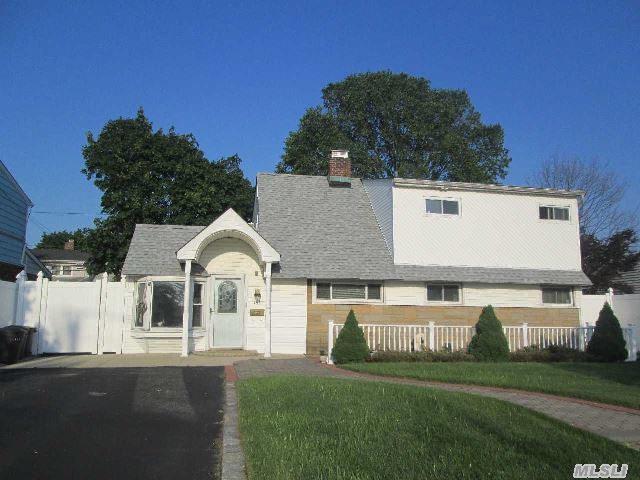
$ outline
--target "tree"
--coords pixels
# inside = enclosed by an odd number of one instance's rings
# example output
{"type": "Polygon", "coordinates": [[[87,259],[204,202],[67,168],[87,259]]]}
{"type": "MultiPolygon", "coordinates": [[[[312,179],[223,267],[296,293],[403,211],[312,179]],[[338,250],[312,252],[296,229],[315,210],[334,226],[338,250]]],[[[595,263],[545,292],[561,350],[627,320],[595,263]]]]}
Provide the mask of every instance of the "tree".
{"type": "Polygon", "coordinates": [[[632,287],[620,280],[620,274],[632,270],[640,259],[640,253],[633,250],[637,240],[635,230],[637,223],[637,208],[625,208],[624,201],[627,184],[607,163],[596,160],[584,161],[578,158],[562,158],[555,156],[542,163],[540,170],[529,179],[530,184],[541,187],[578,190],[585,191],[585,196],[579,204],[580,233],[582,262],[582,269],[592,282],[593,286],[585,290],[585,294],[604,292],[610,287],[626,293],[633,293],[632,287]]]}
{"type": "Polygon", "coordinates": [[[587,346],[587,352],[602,361],[613,362],[626,360],[628,353],[626,347],[626,343],[618,320],[609,304],[606,301],[597,320],[594,332],[587,346]]]}
{"type": "Polygon", "coordinates": [[[105,271],[119,275],[136,223],[202,225],[209,224],[229,207],[234,208],[242,217],[250,218],[253,202],[253,189],[240,168],[241,159],[236,155],[211,162],[205,157],[193,134],[177,134],[172,126],[167,133],[161,129],[153,131],[152,125],[140,108],[135,118],[121,118],[107,122],[97,138],[90,132],[83,150],[85,165],[83,172],[103,193],[101,201],[102,210],[107,218],[95,220],[95,228],[88,237],[90,257],[88,268],[93,273],[105,271]]]}
{"type": "Polygon", "coordinates": [[[71,239],[75,242],[74,246],[75,250],[86,251],[88,250],[87,240],[91,230],[90,228],[80,228],[72,232],[65,230],[44,233],[35,248],[62,249],[67,241],[71,239]]]}
{"type": "Polygon", "coordinates": [[[586,193],[579,206],[581,232],[587,235],[592,235],[599,238],[606,238],[617,232],[631,228],[635,229],[637,225],[637,208],[625,208],[624,203],[627,185],[623,178],[606,162],[595,159],[588,162],[577,157],[565,158],[554,156],[543,162],[539,170],[528,180],[532,186],[560,189],[581,190],[586,193]]]}
{"type": "Polygon", "coordinates": [[[640,252],[631,250],[637,241],[635,233],[631,228],[612,234],[609,238],[602,240],[591,234],[581,234],[582,269],[592,282],[592,286],[584,291],[589,294],[603,293],[610,287],[624,293],[635,293],[632,287],[621,279],[620,273],[631,271],[640,260],[640,252]]]}
{"type": "Polygon", "coordinates": [[[327,175],[329,151],[336,148],[349,148],[354,175],[366,178],[403,177],[458,181],[492,182],[505,177],[510,158],[504,146],[504,132],[499,124],[483,124],[468,95],[464,90],[432,89],[428,79],[386,71],[352,75],[340,82],[328,84],[322,91],[323,104],[307,110],[300,121],[298,130],[290,133],[285,142],[285,151],[275,171],[281,173],[327,175]]]}
{"type": "Polygon", "coordinates": [[[336,363],[346,363],[366,360],[369,354],[369,349],[363,331],[358,325],[354,311],[350,310],[345,323],[336,340],[335,345],[330,353],[334,358],[336,363]]]}
{"type": "Polygon", "coordinates": [[[483,361],[505,361],[509,359],[509,347],[501,323],[497,317],[492,306],[488,304],[482,311],[478,321],[475,326],[476,332],[472,338],[467,351],[477,359],[483,361]]]}

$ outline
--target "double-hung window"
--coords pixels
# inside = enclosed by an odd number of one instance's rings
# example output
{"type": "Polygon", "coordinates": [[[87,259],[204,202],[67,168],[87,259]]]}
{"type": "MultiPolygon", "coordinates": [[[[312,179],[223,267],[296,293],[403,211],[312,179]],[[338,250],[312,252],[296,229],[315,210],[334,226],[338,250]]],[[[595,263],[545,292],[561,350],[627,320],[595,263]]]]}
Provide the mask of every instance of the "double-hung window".
{"type": "Polygon", "coordinates": [[[456,284],[436,283],[429,283],[427,286],[427,302],[450,303],[460,303],[460,285],[456,284]]]}
{"type": "MultiPolygon", "coordinates": [[[[136,309],[134,321],[134,326],[138,328],[150,329],[161,328],[181,328],[183,323],[184,299],[184,281],[163,281],[152,281],[140,282],[136,284],[136,309]]],[[[193,327],[202,327],[203,303],[203,294],[204,290],[203,283],[195,282],[193,290],[193,327]]]]}
{"type": "Polygon", "coordinates": [[[539,218],[542,220],[551,220],[568,221],[570,220],[569,209],[568,207],[546,206],[539,206],[539,218]]]}
{"type": "Polygon", "coordinates": [[[573,301],[572,296],[572,292],[570,287],[542,287],[542,298],[543,304],[571,305],[573,301]]]}
{"type": "Polygon", "coordinates": [[[362,302],[380,302],[382,299],[382,283],[345,283],[323,282],[316,282],[316,300],[329,301],[333,300],[343,302],[353,301],[362,302]]]}
{"type": "Polygon", "coordinates": [[[459,204],[458,200],[449,199],[431,198],[427,198],[426,201],[426,213],[431,214],[454,215],[459,215],[459,204]]]}

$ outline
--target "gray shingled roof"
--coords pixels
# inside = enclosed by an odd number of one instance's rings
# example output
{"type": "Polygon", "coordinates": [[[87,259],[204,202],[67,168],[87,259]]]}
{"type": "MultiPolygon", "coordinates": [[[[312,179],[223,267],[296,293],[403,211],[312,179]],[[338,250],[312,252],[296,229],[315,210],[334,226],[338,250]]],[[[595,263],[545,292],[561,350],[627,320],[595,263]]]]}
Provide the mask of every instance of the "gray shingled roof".
{"type": "Polygon", "coordinates": [[[78,250],[55,249],[45,248],[37,248],[30,250],[39,260],[44,261],[85,261],[89,260],[89,253],[78,250]]]}
{"type": "Polygon", "coordinates": [[[176,251],[206,227],[202,226],[161,225],[137,224],[135,229],[123,267],[122,274],[127,275],[166,275],[179,276],[183,275],[183,270],[176,256],[176,251]]]}
{"type": "MultiPolygon", "coordinates": [[[[257,180],[257,231],[281,254],[281,263],[274,267],[274,276],[290,278],[345,279],[380,280],[393,279],[413,281],[451,281],[464,282],[578,285],[590,285],[589,279],[580,271],[430,266],[395,265],[375,215],[369,198],[361,180],[353,178],[351,188],[329,186],[326,177],[293,175],[259,174],[257,180]]],[[[123,269],[124,275],[182,275],[183,271],[176,257],[176,251],[202,230],[203,226],[137,225],[123,269]]]]}

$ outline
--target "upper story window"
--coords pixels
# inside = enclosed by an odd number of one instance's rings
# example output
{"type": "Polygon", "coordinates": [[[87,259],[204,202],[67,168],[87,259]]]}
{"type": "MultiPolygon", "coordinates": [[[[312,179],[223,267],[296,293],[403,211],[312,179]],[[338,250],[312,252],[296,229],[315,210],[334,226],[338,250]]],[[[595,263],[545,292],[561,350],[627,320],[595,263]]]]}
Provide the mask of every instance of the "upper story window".
{"type": "Polygon", "coordinates": [[[460,303],[460,285],[456,284],[427,284],[427,301],[430,302],[455,303],[460,303]]]}
{"type": "Polygon", "coordinates": [[[559,304],[568,305],[572,304],[572,293],[571,288],[567,287],[542,287],[542,300],[544,304],[559,304]]]}
{"type": "Polygon", "coordinates": [[[360,302],[367,301],[378,302],[382,300],[382,283],[340,283],[318,282],[316,285],[316,299],[323,301],[343,301],[341,302],[354,301],[360,302]]]}
{"type": "Polygon", "coordinates": [[[433,198],[427,198],[426,201],[426,213],[433,214],[455,215],[459,215],[459,202],[456,200],[433,198]]]}
{"type": "Polygon", "coordinates": [[[539,218],[543,220],[554,220],[569,221],[570,217],[568,207],[544,206],[539,206],[539,218]]]}

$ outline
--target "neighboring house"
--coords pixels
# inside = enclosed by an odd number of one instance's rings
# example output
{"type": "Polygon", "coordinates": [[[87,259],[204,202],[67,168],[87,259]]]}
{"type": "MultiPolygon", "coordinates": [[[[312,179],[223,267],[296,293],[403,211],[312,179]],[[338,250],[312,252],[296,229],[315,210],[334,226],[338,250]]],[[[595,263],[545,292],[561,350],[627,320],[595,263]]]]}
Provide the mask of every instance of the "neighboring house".
{"type": "Polygon", "coordinates": [[[581,270],[577,201],[583,192],[506,186],[402,179],[364,180],[353,178],[347,151],[333,151],[328,177],[279,174],[258,174],[253,221],[250,225],[230,209],[208,226],[137,225],[122,271],[129,294],[123,352],[187,352],[212,348],[241,348],[266,353],[316,354],[327,347],[328,321],[342,323],[352,307],[361,323],[474,325],[483,306],[493,304],[504,325],[557,326],[579,326],[581,287],[591,283],[581,270]]]}
{"type": "Polygon", "coordinates": [[[43,271],[44,275],[49,277],[50,273],[28,250],[26,244],[26,234],[28,218],[33,203],[9,171],[2,161],[0,161],[0,280],[9,281],[15,281],[18,273],[25,270],[29,279],[35,279],[39,271],[43,271]]]}
{"type": "MultiPolygon", "coordinates": [[[[620,280],[629,285],[633,288],[633,294],[640,294],[640,262],[638,262],[634,268],[634,269],[628,272],[625,272],[620,275],[620,280]]],[[[623,294],[621,291],[616,294],[623,294]]]]}
{"type": "Polygon", "coordinates": [[[52,280],[57,281],[88,281],[92,279],[92,276],[88,275],[85,264],[89,257],[88,253],[82,251],[76,250],[74,240],[70,239],[65,244],[63,249],[57,249],[41,248],[32,250],[33,254],[41,261],[45,264],[52,274],[52,280]]]}

